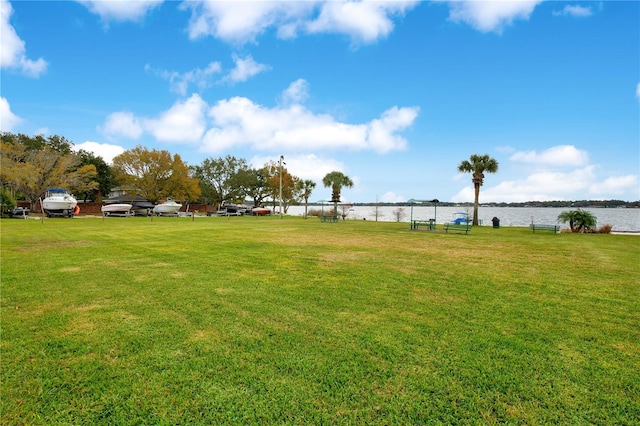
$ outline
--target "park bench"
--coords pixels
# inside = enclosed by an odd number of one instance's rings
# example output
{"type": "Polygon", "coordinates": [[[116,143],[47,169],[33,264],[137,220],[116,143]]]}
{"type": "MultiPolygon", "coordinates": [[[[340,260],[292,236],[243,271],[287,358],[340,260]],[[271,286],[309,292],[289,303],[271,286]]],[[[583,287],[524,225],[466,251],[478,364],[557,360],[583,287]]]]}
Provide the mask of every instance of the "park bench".
{"type": "Polygon", "coordinates": [[[425,226],[430,230],[435,230],[436,228],[435,219],[431,219],[427,220],[412,220],[411,224],[411,228],[412,230],[416,230],[421,226],[425,226]]]}
{"type": "Polygon", "coordinates": [[[532,232],[536,233],[536,230],[541,231],[553,231],[553,233],[557,233],[559,231],[560,227],[559,225],[541,224],[533,224],[533,222],[530,226],[532,230],[532,232]]]}
{"type": "Polygon", "coordinates": [[[338,217],[333,215],[327,216],[323,215],[320,217],[322,222],[337,222],[338,218],[338,217]]]}
{"type": "Polygon", "coordinates": [[[464,231],[466,235],[471,229],[472,225],[471,223],[456,224],[451,222],[447,222],[446,224],[445,222],[445,232],[449,233],[448,232],[448,230],[464,231]]]}

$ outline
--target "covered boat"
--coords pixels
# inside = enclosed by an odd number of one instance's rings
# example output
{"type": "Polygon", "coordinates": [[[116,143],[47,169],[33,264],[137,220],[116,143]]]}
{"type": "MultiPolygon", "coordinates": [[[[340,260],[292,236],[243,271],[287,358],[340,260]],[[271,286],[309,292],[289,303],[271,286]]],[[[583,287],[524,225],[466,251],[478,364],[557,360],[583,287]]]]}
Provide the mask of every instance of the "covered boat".
{"type": "MultiPolygon", "coordinates": [[[[113,204],[131,204],[131,214],[136,215],[149,216],[154,208],[154,204],[150,202],[145,198],[140,195],[131,195],[123,194],[104,200],[105,208],[106,211],[107,207],[113,204]]],[[[112,211],[111,207],[108,208],[112,211]]]]}
{"type": "Polygon", "coordinates": [[[453,218],[452,223],[457,224],[457,225],[471,223],[472,219],[470,214],[466,212],[457,212],[453,213],[453,218]]]}
{"type": "Polygon", "coordinates": [[[55,216],[72,217],[80,210],[77,207],[77,201],[66,189],[60,188],[51,188],[47,190],[45,197],[42,201],[42,211],[49,217],[55,216]]]}

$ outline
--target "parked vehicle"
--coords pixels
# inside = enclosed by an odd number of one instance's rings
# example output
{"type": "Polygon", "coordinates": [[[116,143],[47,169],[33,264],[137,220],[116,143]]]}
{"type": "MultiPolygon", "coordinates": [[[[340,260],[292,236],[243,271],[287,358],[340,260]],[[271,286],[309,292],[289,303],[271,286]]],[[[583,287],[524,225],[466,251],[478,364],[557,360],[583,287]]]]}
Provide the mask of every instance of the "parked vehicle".
{"type": "Polygon", "coordinates": [[[7,212],[8,216],[12,218],[26,218],[29,214],[30,210],[27,208],[19,207],[15,207],[17,208],[12,209],[7,212]]]}

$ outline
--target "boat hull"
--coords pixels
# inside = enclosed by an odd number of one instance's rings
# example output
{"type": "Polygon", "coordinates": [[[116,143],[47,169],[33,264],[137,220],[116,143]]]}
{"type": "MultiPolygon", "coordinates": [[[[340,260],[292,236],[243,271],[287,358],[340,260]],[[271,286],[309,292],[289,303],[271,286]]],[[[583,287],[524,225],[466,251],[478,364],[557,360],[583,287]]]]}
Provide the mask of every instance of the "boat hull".
{"type": "Polygon", "coordinates": [[[177,215],[182,205],[173,201],[167,201],[167,202],[157,205],[153,208],[154,214],[159,215],[177,215]]]}
{"type": "Polygon", "coordinates": [[[46,210],[73,210],[78,203],[74,200],[75,201],[63,200],[49,200],[45,199],[43,202],[43,208],[46,212],[46,210]]]}
{"type": "Polygon", "coordinates": [[[72,217],[76,211],[77,205],[77,201],[73,196],[62,189],[50,189],[47,193],[46,197],[42,200],[42,208],[44,212],[48,217],[55,216],[67,216],[72,217]]]}
{"type": "Polygon", "coordinates": [[[131,210],[133,206],[132,204],[119,203],[115,204],[106,205],[101,207],[101,211],[103,212],[103,215],[107,216],[117,214],[121,214],[128,215],[132,214],[131,210]]]}
{"type": "Polygon", "coordinates": [[[256,208],[252,209],[252,214],[255,216],[264,216],[271,215],[271,210],[267,208],[256,208]]]}

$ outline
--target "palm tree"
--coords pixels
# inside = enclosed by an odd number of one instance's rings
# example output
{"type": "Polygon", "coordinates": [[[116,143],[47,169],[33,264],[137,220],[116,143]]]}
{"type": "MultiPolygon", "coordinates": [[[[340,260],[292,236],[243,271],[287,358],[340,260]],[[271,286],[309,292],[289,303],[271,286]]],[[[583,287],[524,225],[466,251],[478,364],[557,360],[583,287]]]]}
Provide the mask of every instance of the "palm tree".
{"type": "Polygon", "coordinates": [[[315,182],[311,180],[301,180],[297,182],[297,188],[296,188],[300,195],[305,201],[305,206],[304,217],[306,220],[307,216],[308,204],[308,200],[313,190],[316,186],[315,182]]]}
{"type": "Polygon", "coordinates": [[[458,172],[468,173],[472,173],[472,181],[474,185],[475,194],[474,203],[474,212],[472,225],[477,226],[478,224],[478,214],[479,196],[480,188],[483,184],[484,176],[484,172],[495,173],[498,171],[498,162],[488,155],[482,155],[472,154],[469,160],[465,160],[460,163],[458,167],[458,172]]]}
{"type": "Polygon", "coordinates": [[[323,179],[323,186],[332,188],[332,198],[331,200],[334,204],[334,214],[337,218],[337,203],[340,202],[340,195],[342,187],[346,187],[350,188],[353,187],[353,181],[348,177],[342,173],[338,171],[332,171],[326,175],[323,179]]]}
{"type": "Polygon", "coordinates": [[[569,222],[569,226],[572,232],[582,232],[590,229],[595,227],[597,223],[597,218],[592,214],[590,212],[579,209],[575,210],[561,212],[558,216],[558,221],[565,223],[569,222]]]}

